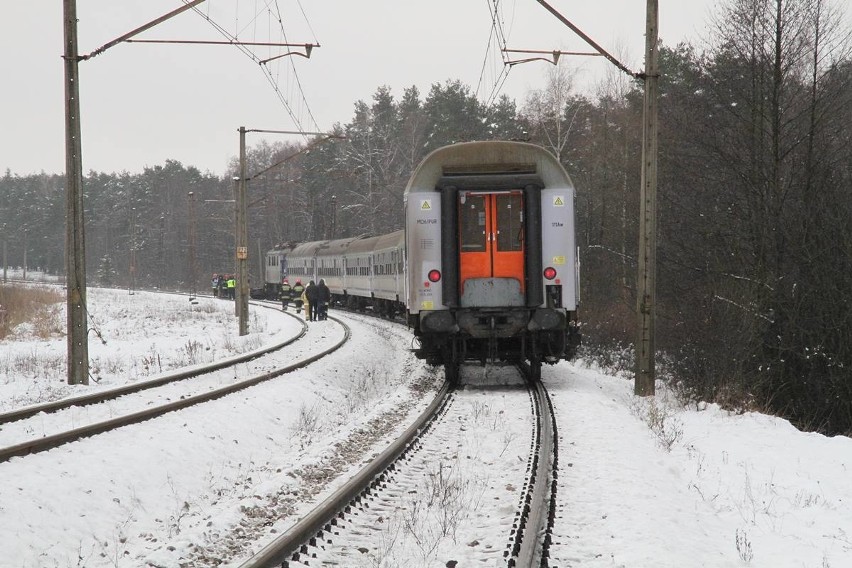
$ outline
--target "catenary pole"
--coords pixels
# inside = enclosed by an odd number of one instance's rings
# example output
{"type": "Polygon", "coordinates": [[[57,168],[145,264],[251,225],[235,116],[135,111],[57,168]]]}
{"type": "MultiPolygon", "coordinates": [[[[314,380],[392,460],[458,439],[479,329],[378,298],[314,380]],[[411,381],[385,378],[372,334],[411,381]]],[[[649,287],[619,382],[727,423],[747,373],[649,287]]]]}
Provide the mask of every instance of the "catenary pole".
{"type": "Polygon", "coordinates": [[[639,253],[638,274],[637,307],[639,325],[636,349],[636,374],[634,384],[634,394],[641,396],[655,395],[655,298],[656,262],[656,203],[657,181],[658,131],[658,82],[659,78],[658,57],[658,0],[647,0],[645,71],[643,127],[643,143],[641,177],[639,253]]]}
{"type": "Polygon", "coordinates": [[[188,242],[189,264],[188,268],[189,292],[190,301],[194,300],[198,295],[197,252],[196,246],[197,240],[197,231],[195,205],[195,194],[192,190],[187,193],[188,199],[188,242]]]}
{"type": "Polygon", "coordinates": [[[644,82],[643,133],[640,202],[639,258],[637,280],[637,329],[635,354],[636,358],[634,386],[634,394],[641,396],[650,396],[655,394],[655,293],[656,265],[656,198],[657,184],[659,71],[658,62],[658,0],[646,0],[646,70],[641,73],[633,72],[605,50],[544,0],[536,0],[544,7],[615,66],[625,73],[644,82]]]}
{"type": "Polygon", "coordinates": [[[72,385],[89,383],[89,371],[86,305],[86,279],[81,144],[77,31],[76,0],[64,0],[63,8],[64,22],[65,125],[66,139],[66,240],[65,245],[67,328],[67,382],[72,385]]]}
{"type": "Polygon", "coordinates": [[[66,138],[66,236],[65,249],[67,322],[68,384],[88,384],[89,378],[87,313],[83,191],[79,89],[79,62],[90,58],[201,3],[206,0],[192,0],[183,6],[105,45],[88,55],[80,56],[78,50],[76,0],[63,0],[64,55],[66,138]]]}
{"type": "Polygon", "coordinates": [[[247,235],[246,172],[246,150],[245,145],[246,127],[239,127],[240,137],[240,172],[237,186],[236,207],[236,252],[237,274],[236,291],[237,315],[239,319],[239,335],[245,335],[249,332],[247,323],[249,286],[248,281],[248,239],[247,235]]]}

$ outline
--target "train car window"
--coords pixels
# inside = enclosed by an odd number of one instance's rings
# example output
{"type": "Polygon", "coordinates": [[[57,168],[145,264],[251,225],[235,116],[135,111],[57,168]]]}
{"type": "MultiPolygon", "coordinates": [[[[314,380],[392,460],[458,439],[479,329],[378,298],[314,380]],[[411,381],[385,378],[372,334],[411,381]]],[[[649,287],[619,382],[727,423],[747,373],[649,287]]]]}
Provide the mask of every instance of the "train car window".
{"type": "Polygon", "coordinates": [[[524,228],[523,223],[523,209],[522,194],[504,194],[496,196],[497,220],[497,226],[498,230],[497,239],[497,243],[499,251],[519,251],[523,250],[522,244],[524,228]]]}
{"type": "Polygon", "coordinates": [[[467,195],[465,201],[459,205],[459,213],[460,221],[459,225],[461,249],[465,252],[484,252],[486,249],[486,220],[485,195],[467,195]]]}

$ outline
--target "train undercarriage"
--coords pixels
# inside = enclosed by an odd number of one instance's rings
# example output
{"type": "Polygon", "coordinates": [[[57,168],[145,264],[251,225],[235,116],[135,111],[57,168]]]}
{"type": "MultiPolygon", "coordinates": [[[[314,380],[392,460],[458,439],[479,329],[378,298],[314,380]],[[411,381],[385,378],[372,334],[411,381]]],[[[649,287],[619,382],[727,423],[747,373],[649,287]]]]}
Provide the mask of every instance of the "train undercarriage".
{"type": "Polygon", "coordinates": [[[441,321],[433,321],[423,326],[418,318],[413,327],[419,343],[414,354],[432,365],[444,365],[447,379],[453,382],[458,380],[460,365],[467,362],[476,362],[483,365],[502,363],[520,363],[529,367],[529,375],[535,380],[540,380],[542,364],[554,364],[561,360],[569,360],[573,358],[580,343],[579,327],[572,321],[564,321],[566,315],[552,310],[461,310],[454,312],[448,311],[436,312],[441,321]],[[429,331],[430,327],[446,327],[440,331],[429,331]],[[551,326],[543,327],[541,322],[550,322],[551,326]]]}

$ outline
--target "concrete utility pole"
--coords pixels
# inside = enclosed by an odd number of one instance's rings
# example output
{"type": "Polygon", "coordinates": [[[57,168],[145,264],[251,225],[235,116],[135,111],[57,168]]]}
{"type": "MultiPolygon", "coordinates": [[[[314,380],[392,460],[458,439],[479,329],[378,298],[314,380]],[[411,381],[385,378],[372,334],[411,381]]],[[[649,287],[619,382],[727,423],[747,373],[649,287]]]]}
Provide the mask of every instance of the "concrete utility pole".
{"type": "Polygon", "coordinates": [[[239,319],[239,335],[246,335],[248,331],[248,297],[249,293],[248,274],[248,252],[246,186],[246,151],[245,142],[246,128],[241,126],[239,130],[240,138],[240,170],[235,199],[236,205],[236,268],[235,272],[237,281],[236,302],[236,314],[239,319]]]}
{"type": "Polygon", "coordinates": [[[329,239],[336,239],[337,229],[337,200],[336,195],[332,195],[331,200],[331,225],[329,239]]]}
{"type": "Polygon", "coordinates": [[[206,0],[195,0],[167,14],[108,43],[88,55],[78,56],[76,0],[63,0],[64,54],[66,139],[66,240],[65,247],[67,322],[68,384],[89,384],[89,373],[87,323],[84,218],[79,91],[79,62],[93,57],[147,29],[191,8],[206,0]]]}
{"type": "Polygon", "coordinates": [[[189,284],[189,293],[190,301],[194,300],[198,294],[198,284],[196,247],[197,237],[195,206],[195,194],[191,190],[188,194],[188,236],[189,272],[188,276],[189,284]]]}
{"type": "Polygon", "coordinates": [[[27,280],[28,264],[27,258],[28,240],[28,230],[24,228],[23,234],[24,232],[24,237],[23,241],[24,245],[23,250],[23,280],[27,280]]]}
{"type": "Polygon", "coordinates": [[[266,261],[265,256],[263,253],[261,240],[259,237],[257,240],[258,261],[259,265],[259,276],[263,279],[259,286],[265,287],[265,263],[266,261]]]}
{"type": "Polygon", "coordinates": [[[67,291],[66,296],[67,318],[67,383],[72,384],[89,384],[89,370],[86,303],[86,279],[81,144],[77,31],[76,0],[64,0],[64,39],[66,162],[66,231],[65,256],[67,291]]]}
{"type": "Polygon", "coordinates": [[[248,274],[248,245],[247,222],[247,182],[256,178],[280,166],[297,155],[316,145],[331,139],[343,139],[344,137],[322,133],[298,131],[286,131],[251,129],[247,129],[241,126],[238,130],[240,136],[239,147],[239,175],[235,178],[235,225],[236,259],[235,273],[237,277],[236,303],[235,312],[239,320],[239,335],[246,335],[248,331],[247,327],[249,289],[248,274]],[[288,156],[248,178],[247,173],[245,137],[247,132],[311,135],[324,136],[296,153],[288,156]]]}
{"type": "MultiPolygon", "coordinates": [[[[659,68],[658,63],[658,0],[646,0],[646,68],[644,73],[635,73],[605,50],[544,0],[536,0],[544,7],[615,66],[630,76],[644,81],[644,100],[640,211],[639,261],[637,283],[637,319],[636,364],[634,386],[634,394],[641,396],[655,395],[655,287],[656,265],[656,197],[657,185],[659,68]]],[[[554,52],[554,65],[557,57],[554,52]]]]}
{"type": "Polygon", "coordinates": [[[647,0],[646,41],[644,95],[643,141],[641,178],[639,254],[637,298],[637,309],[639,325],[636,347],[636,375],[634,383],[634,394],[641,396],[655,395],[655,302],[656,252],[656,207],[658,140],[658,83],[659,79],[658,56],[658,0],[647,0]]]}
{"type": "Polygon", "coordinates": [[[129,272],[128,291],[129,295],[135,294],[136,288],[136,275],[137,271],[136,254],[137,245],[136,238],[136,211],[135,207],[131,207],[131,211],[130,236],[129,241],[130,245],[129,256],[129,272]]]}

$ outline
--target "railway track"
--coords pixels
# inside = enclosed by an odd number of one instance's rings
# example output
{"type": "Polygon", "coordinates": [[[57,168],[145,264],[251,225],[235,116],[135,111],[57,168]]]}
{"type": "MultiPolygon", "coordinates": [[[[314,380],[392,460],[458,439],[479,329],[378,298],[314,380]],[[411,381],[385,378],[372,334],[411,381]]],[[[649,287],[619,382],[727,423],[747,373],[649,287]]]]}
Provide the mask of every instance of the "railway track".
{"type": "MultiPolygon", "coordinates": [[[[502,563],[526,567],[546,565],[550,530],[554,518],[556,457],[555,424],[548,394],[541,383],[528,384],[526,389],[500,387],[453,389],[445,385],[428,407],[408,429],[337,491],[292,527],[242,564],[240,568],[267,568],[275,566],[359,565],[410,560],[417,554],[446,566],[502,563]],[[484,471],[488,464],[504,463],[499,459],[508,453],[525,451],[529,457],[490,473],[487,480],[468,476],[462,470],[484,471]],[[507,499],[492,503],[477,502],[477,490],[485,482],[493,489],[504,487],[507,499]],[[516,425],[507,431],[526,430],[526,438],[496,440],[495,420],[516,425]],[[478,523],[472,530],[482,536],[459,545],[447,545],[460,531],[460,523],[478,523]],[[443,539],[427,542],[428,536],[440,533],[443,539]],[[495,399],[501,399],[500,408],[489,406],[495,399]],[[435,515],[433,526],[428,526],[431,515],[435,515]],[[514,499],[512,508],[505,504],[514,499]]],[[[462,533],[471,533],[470,525],[462,533]]]]}
{"type": "Polygon", "coordinates": [[[351,337],[350,329],[343,321],[329,317],[340,326],[339,337],[320,342],[318,347],[292,357],[281,350],[302,339],[311,337],[308,326],[304,324],[300,333],[288,340],[261,350],[208,365],[158,378],[88,395],[37,405],[0,414],[0,464],[13,458],[42,452],[78,440],[155,418],[164,414],[220,398],[304,367],[339,349],[351,337]],[[236,371],[239,365],[253,366],[250,371],[236,371]],[[253,373],[247,378],[237,378],[237,374],[246,374],[253,373]]]}
{"type": "MultiPolygon", "coordinates": [[[[32,405],[0,413],[0,427],[6,424],[31,417],[43,413],[51,413],[73,407],[81,407],[100,403],[111,400],[130,394],[162,386],[167,384],[192,378],[207,373],[230,367],[237,364],[246,362],[264,355],[281,349],[301,339],[307,331],[307,324],[302,322],[301,332],[286,340],[252,352],[232,357],[197,368],[168,374],[154,379],[141,381],[84,395],[65,398],[54,401],[32,405]]],[[[298,320],[300,318],[284,313],[298,320]]]]}
{"type": "MultiPolygon", "coordinates": [[[[434,463],[442,463],[442,445],[453,432],[459,431],[459,425],[466,415],[476,414],[482,402],[471,398],[470,393],[449,391],[438,396],[432,404],[436,410],[422,414],[423,421],[411,426],[399,440],[409,439],[396,448],[390,448],[374,459],[370,466],[333,494],[329,501],[337,501],[337,512],[320,507],[283,536],[290,535],[289,552],[271,549],[273,543],[247,562],[245,566],[302,565],[306,558],[314,567],[323,557],[347,566],[346,557],[354,550],[381,549],[368,538],[378,521],[372,510],[379,511],[379,517],[393,513],[400,498],[406,499],[419,486],[425,485],[451,471],[444,467],[434,468],[434,463]],[[275,554],[273,561],[263,558],[262,554],[275,554]],[[420,477],[408,475],[408,471],[419,471],[420,477]]],[[[498,559],[512,566],[534,566],[546,555],[548,517],[552,518],[550,503],[554,498],[550,486],[554,482],[550,470],[554,462],[552,437],[546,433],[549,413],[542,403],[548,397],[534,389],[512,393],[511,408],[522,410],[533,407],[515,418],[530,421],[525,445],[531,449],[523,462],[526,470],[513,473],[510,478],[491,481],[511,488],[499,508],[511,507],[509,511],[491,511],[488,518],[499,517],[495,523],[499,530],[493,531],[493,527],[482,527],[487,534],[467,556],[458,556],[454,551],[447,554],[462,559],[464,566],[467,560],[498,559]]],[[[36,440],[43,447],[13,454],[24,455],[140,421],[202,401],[175,400],[148,415],[147,408],[136,416],[131,415],[97,423],[64,441],[36,440]]],[[[298,367],[293,367],[271,376],[266,372],[251,378],[260,382],[298,367]]],[[[482,390],[473,392],[490,399],[493,391],[482,390]]],[[[229,393],[223,392],[206,396],[207,401],[229,393]]],[[[9,459],[0,452],[0,461],[9,459]]],[[[98,401],[92,400],[89,407],[96,406],[98,401]]],[[[38,421],[42,420],[46,414],[38,414],[38,421]]]]}

